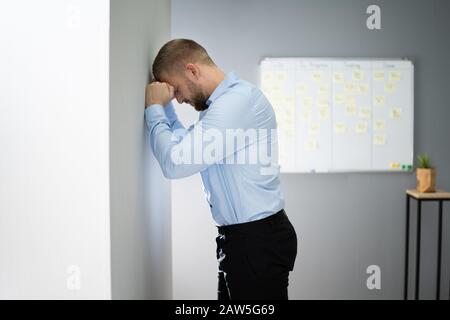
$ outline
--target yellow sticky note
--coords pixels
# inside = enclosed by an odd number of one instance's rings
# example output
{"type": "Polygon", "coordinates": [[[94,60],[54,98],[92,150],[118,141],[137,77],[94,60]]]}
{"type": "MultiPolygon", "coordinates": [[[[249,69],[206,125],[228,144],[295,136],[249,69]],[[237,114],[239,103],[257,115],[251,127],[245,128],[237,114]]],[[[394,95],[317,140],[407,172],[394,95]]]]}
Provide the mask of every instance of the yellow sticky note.
{"type": "Polygon", "coordinates": [[[385,120],[381,119],[377,119],[379,120],[375,120],[374,124],[374,128],[376,131],[380,131],[385,129],[385,120]]]}
{"type": "Polygon", "coordinates": [[[277,84],[276,84],[272,86],[272,91],[276,92],[280,92],[281,90],[281,86],[277,84]]]}
{"type": "Polygon", "coordinates": [[[367,122],[360,122],[356,124],[355,128],[355,132],[358,134],[366,134],[368,131],[368,126],[367,122]]]}
{"type": "Polygon", "coordinates": [[[322,108],[324,108],[329,107],[329,103],[328,99],[320,98],[317,101],[317,107],[322,108]]]}
{"type": "Polygon", "coordinates": [[[347,95],[345,98],[345,104],[348,105],[356,105],[356,100],[355,96],[351,95],[347,95]]]}
{"type": "Polygon", "coordinates": [[[305,151],[315,151],[317,149],[318,145],[317,140],[313,138],[307,138],[304,143],[304,147],[305,151]]]}
{"type": "Polygon", "coordinates": [[[307,110],[303,110],[301,113],[301,116],[306,120],[310,119],[311,117],[311,110],[309,109],[305,109],[307,110]]]}
{"type": "Polygon", "coordinates": [[[400,119],[401,117],[402,109],[400,108],[392,108],[390,111],[390,117],[393,119],[400,119]]]}
{"type": "Polygon", "coordinates": [[[367,107],[361,107],[359,111],[359,115],[361,118],[365,118],[366,119],[370,118],[371,114],[371,109],[367,107]]]}
{"type": "Polygon", "coordinates": [[[353,83],[347,83],[344,85],[344,89],[347,94],[352,93],[350,94],[357,93],[355,92],[357,88],[359,89],[359,87],[358,87],[353,83]]]}
{"type": "Polygon", "coordinates": [[[374,96],[374,105],[379,106],[384,106],[385,104],[385,97],[382,95],[378,95],[374,96]]]}
{"type": "Polygon", "coordinates": [[[324,108],[320,108],[319,112],[319,116],[321,120],[325,120],[329,118],[330,116],[330,109],[326,107],[324,108]]]}
{"type": "Polygon", "coordinates": [[[336,123],[334,126],[335,133],[345,133],[347,130],[347,126],[343,123],[336,123]]]}
{"type": "Polygon", "coordinates": [[[339,104],[339,105],[344,103],[345,99],[345,98],[344,94],[337,94],[336,96],[335,94],[334,100],[335,104],[339,104]]]}
{"type": "Polygon", "coordinates": [[[326,84],[321,84],[319,87],[318,93],[321,94],[328,94],[329,90],[329,86],[326,84]]]}
{"type": "Polygon", "coordinates": [[[400,71],[391,71],[390,73],[389,80],[392,81],[396,82],[400,80],[401,79],[401,75],[400,71]]]}
{"type": "Polygon", "coordinates": [[[273,73],[268,71],[266,71],[262,73],[262,77],[263,81],[269,81],[273,79],[273,73]]]}
{"type": "Polygon", "coordinates": [[[384,85],[385,92],[391,93],[395,92],[396,87],[395,83],[389,82],[384,85]]]}
{"type": "Polygon", "coordinates": [[[394,162],[390,164],[390,168],[392,169],[396,169],[400,168],[400,164],[398,162],[394,162]]]}
{"type": "Polygon", "coordinates": [[[320,134],[320,123],[309,123],[308,132],[309,136],[310,135],[316,136],[320,134]]]}
{"type": "Polygon", "coordinates": [[[361,70],[354,70],[352,76],[353,80],[356,81],[362,81],[364,78],[364,72],[361,70]]]}
{"type": "Polygon", "coordinates": [[[382,70],[375,70],[373,73],[373,78],[374,80],[379,82],[384,81],[385,76],[385,72],[382,70]]]}
{"type": "Polygon", "coordinates": [[[377,145],[385,145],[386,143],[386,137],[387,136],[378,134],[374,136],[374,144],[377,145]]]}
{"type": "Polygon", "coordinates": [[[287,105],[291,105],[294,104],[295,100],[295,97],[293,96],[288,96],[284,97],[284,98],[287,105]]]}
{"type": "Polygon", "coordinates": [[[300,101],[302,101],[302,105],[305,107],[311,107],[312,105],[312,98],[310,97],[305,97],[300,101]]]}
{"type": "Polygon", "coordinates": [[[338,84],[342,84],[344,81],[344,74],[341,72],[335,72],[333,75],[333,79],[334,83],[338,84]]]}
{"type": "Polygon", "coordinates": [[[307,85],[303,83],[298,83],[296,87],[296,90],[297,94],[305,94],[307,91],[307,85]]]}
{"type": "Polygon", "coordinates": [[[368,85],[366,84],[361,84],[363,85],[359,85],[359,93],[363,95],[366,95],[368,93],[369,89],[368,85]]]}
{"type": "Polygon", "coordinates": [[[294,116],[295,110],[296,109],[288,107],[286,108],[285,109],[285,113],[286,117],[290,118],[291,120],[294,116]]]}
{"type": "Polygon", "coordinates": [[[346,116],[354,116],[356,111],[356,107],[353,105],[349,105],[345,107],[345,112],[346,116]]]}
{"type": "Polygon", "coordinates": [[[321,82],[323,79],[323,72],[319,71],[313,71],[311,77],[312,75],[312,80],[317,83],[321,82]]]}
{"type": "Polygon", "coordinates": [[[286,78],[286,72],[277,72],[276,76],[276,80],[282,82],[284,82],[286,78]]]}

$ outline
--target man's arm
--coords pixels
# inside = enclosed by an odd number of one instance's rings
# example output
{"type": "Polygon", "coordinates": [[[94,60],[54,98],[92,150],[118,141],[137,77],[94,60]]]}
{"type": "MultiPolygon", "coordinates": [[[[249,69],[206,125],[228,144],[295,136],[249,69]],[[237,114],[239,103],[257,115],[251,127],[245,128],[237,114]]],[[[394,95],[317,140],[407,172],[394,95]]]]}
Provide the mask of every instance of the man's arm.
{"type": "Polygon", "coordinates": [[[186,177],[192,175],[201,171],[213,164],[219,162],[228,156],[245,147],[246,143],[244,142],[234,144],[225,150],[226,129],[239,127],[241,124],[243,129],[246,125],[242,121],[244,112],[248,110],[248,99],[240,95],[230,95],[225,99],[221,99],[221,101],[216,101],[217,104],[214,109],[208,111],[203,118],[188,129],[185,134],[179,137],[175,137],[171,129],[171,123],[166,114],[161,104],[155,103],[145,109],[145,117],[148,130],[150,137],[150,141],[153,152],[159,163],[165,177],[171,179],[176,179],[186,177]],[[213,150],[214,156],[211,156],[213,150]]]}
{"type": "Polygon", "coordinates": [[[177,165],[172,160],[170,153],[174,143],[181,142],[183,138],[188,132],[178,119],[171,101],[174,97],[174,88],[167,83],[153,81],[146,87],[145,112],[145,118],[146,124],[150,138],[150,142],[152,150],[160,165],[165,177],[173,179],[191,175],[203,169],[193,164],[177,165]]]}
{"type": "Polygon", "coordinates": [[[177,130],[181,130],[185,129],[185,128],[181,122],[178,119],[177,115],[176,115],[174,107],[171,101],[164,107],[164,108],[166,115],[169,121],[170,127],[173,130],[171,131],[177,130]]]}
{"type": "Polygon", "coordinates": [[[145,118],[149,134],[151,147],[155,156],[159,163],[165,177],[169,179],[176,179],[186,177],[201,171],[208,166],[201,163],[195,164],[190,158],[186,161],[182,162],[183,156],[182,152],[186,154],[190,153],[193,147],[193,143],[191,143],[190,134],[195,126],[191,126],[187,132],[184,128],[172,130],[170,122],[162,106],[157,103],[146,108],[145,113],[145,118]]]}

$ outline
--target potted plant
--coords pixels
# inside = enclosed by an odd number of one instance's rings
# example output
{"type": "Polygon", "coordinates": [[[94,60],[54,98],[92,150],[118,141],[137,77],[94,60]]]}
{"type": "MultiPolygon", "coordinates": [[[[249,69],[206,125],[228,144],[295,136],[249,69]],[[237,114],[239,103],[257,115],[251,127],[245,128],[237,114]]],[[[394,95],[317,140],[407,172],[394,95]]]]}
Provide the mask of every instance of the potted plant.
{"type": "Polygon", "coordinates": [[[416,170],[417,186],[416,188],[418,192],[424,193],[435,192],[436,172],[435,168],[431,164],[430,157],[426,154],[422,154],[418,156],[418,166],[416,170]]]}

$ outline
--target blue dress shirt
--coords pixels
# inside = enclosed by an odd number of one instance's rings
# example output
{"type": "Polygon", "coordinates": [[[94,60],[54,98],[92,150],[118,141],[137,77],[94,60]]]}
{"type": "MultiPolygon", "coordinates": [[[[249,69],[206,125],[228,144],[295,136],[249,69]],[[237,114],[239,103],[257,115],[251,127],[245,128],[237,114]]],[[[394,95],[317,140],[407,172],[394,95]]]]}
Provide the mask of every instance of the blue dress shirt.
{"type": "Polygon", "coordinates": [[[218,226],[249,222],[261,219],[276,213],[284,207],[284,199],[281,191],[279,177],[278,155],[276,131],[276,119],[272,106],[261,91],[249,82],[239,79],[234,72],[230,72],[216,88],[207,101],[208,109],[200,112],[199,120],[186,130],[178,119],[171,102],[165,107],[156,104],[146,108],[145,116],[151,147],[166,178],[175,179],[186,177],[200,172],[203,183],[203,189],[214,219],[218,226]],[[247,138],[234,143],[225,138],[230,131],[235,133],[240,130],[247,133],[253,130],[256,135],[248,134],[247,138]],[[259,152],[258,146],[266,144],[265,161],[251,162],[249,158],[259,152]],[[186,155],[190,155],[191,161],[176,160],[186,155]],[[203,134],[203,140],[195,140],[203,134]],[[197,143],[206,140],[210,143],[197,143]]]}

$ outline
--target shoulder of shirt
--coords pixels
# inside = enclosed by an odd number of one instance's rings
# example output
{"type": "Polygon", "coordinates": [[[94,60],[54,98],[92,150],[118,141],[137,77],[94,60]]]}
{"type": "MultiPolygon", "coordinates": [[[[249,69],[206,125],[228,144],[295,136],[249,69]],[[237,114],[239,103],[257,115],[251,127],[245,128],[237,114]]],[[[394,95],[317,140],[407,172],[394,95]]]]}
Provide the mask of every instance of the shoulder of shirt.
{"type": "Polygon", "coordinates": [[[224,100],[228,100],[226,99],[237,95],[245,99],[246,100],[247,99],[251,100],[255,98],[260,96],[262,93],[260,89],[253,84],[245,80],[239,79],[239,80],[229,87],[226,90],[216,101],[217,102],[224,100]]]}

